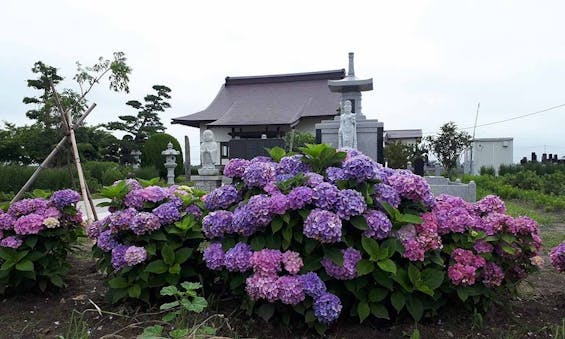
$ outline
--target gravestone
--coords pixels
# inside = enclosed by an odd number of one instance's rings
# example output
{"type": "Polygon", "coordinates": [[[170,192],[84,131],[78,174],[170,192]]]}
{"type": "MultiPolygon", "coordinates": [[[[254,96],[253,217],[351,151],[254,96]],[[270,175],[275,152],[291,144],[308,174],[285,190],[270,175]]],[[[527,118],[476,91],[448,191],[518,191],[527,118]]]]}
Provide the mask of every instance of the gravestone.
{"type": "Polygon", "coordinates": [[[553,162],[558,162],[558,156],[559,155],[555,154],[553,156],[553,162]]]}
{"type": "Polygon", "coordinates": [[[269,156],[267,149],[269,148],[278,147],[285,148],[285,143],[283,139],[277,138],[273,138],[269,139],[233,139],[228,142],[229,152],[229,159],[237,158],[249,160],[257,156],[269,156]]]}
{"type": "Polygon", "coordinates": [[[423,159],[421,158],[416,158],[414,162],[414,174],[421,175],[419,176],[424,176],[424,169],[425,163],[423,159]]]}
{"type": "Polygon", "coordinates": [[[523,165],[527,164],[527,157],[523,157],[520,161],[520,164],[523,165]]]}
{"type": "Polygon", "coordinates": [[[541,158],[542,163],[548,162],[547,161],[547,154],[545,153],[542,154],[542,160],[541,158]]]}
{"type": "Polygon", "coordinates": [[[533,162],[537,162],[537,156],[535,152],[532,152],[531,155],[531,161],[533,162]]]}

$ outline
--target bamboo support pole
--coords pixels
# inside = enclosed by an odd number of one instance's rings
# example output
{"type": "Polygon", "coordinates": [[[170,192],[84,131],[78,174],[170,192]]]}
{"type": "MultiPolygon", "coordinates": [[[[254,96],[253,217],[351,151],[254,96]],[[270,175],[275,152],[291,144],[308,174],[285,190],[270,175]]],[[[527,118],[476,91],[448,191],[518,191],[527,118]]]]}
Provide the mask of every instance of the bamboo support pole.
{"type": "MultiPolygon", "coordinates": [[[[34,172],[32,175],[24,185],[18,192],[10,202],[12,204],[17,201],[20,200],[24,193],[29,190],[29,189],[36,179],[40,173],[49,163],[53,158],[62,148],[64,144],[67,139],[66,135],[60,141],[34,172]]],[[[83,114],[76,122],[73,127],[74,128],[78,127],[86,118],[90,113],[96,106],[94,102],[83,114]]]]}

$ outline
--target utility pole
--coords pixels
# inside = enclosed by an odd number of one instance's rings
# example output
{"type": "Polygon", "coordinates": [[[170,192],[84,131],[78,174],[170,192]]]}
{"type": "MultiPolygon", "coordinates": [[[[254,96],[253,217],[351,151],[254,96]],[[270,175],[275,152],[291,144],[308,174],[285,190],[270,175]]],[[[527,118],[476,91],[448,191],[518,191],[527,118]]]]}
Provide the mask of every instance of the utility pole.
{"type": "Polygon", "coordinates": [[[473,128],[472,141],[470,155],[470,174],[473,175],[473,155],[475,134],[478,120],[478,116],[480,107],[480,103],[479,101],[477,108],[474,126],[473,128]]]}

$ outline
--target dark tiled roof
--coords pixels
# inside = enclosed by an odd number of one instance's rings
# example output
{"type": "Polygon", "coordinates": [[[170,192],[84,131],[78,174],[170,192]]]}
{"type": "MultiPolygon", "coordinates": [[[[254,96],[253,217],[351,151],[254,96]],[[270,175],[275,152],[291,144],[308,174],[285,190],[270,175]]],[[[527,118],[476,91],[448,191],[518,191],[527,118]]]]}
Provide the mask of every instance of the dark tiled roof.
{"type": "Polygon", "coordinates": [[[172,119],[174,123],[198,127],[199,123],[204,122],[212,126],[274,125],[291,125],[297,123],[300,118],[307,117],[322,117],[335,115],[340,99],[339,93],[331,93],[328,87],[328,80],[342,79],[345,75],[345,70],[340,70],[260,76],[233,77],[226,77],[226,81],[213,101],[205,110],[185,116],[172,119]]]}

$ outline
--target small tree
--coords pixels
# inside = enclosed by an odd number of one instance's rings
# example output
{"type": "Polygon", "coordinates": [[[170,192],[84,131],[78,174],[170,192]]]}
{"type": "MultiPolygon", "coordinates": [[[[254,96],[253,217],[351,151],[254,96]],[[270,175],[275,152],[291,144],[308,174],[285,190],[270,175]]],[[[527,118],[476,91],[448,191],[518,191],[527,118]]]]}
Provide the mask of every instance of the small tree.
{"type": "Polygon", "coordinates": [[[171,98],[169,94],[172,90],[166,86],[158,85],[152,87],[156,92],[156,94],[149,94],[144,98],[145,104],[135,100],[129,101],[125,104],[139,111],[136,115],[123,115],[118,117],[119,121],[106,123],[104,127],[109,130],[119,130],[124,132],[132,137],[134,143],[139,147],[151,136],[165,130],[158,114],[166,109],[171,107],[169,103],[165,100],[171,98]]]}
{"type": "Polygon", "coordinates": [[[449,122],[440,127],[440,132],[435,136],[429,136],[425,139],[429,145],[430,151],[437,156],[438,159],[449,175],[457,166],[458,158],[462,151],[471,144],[471,137],[469,133],[459,130],[454,122],[449,122]]]}
{"type": "Polygon", "coordinates": [[[311,134],[307,132],[299,132],[295,131],[293,132],[288,132],[285,136],[284,140],[285,140],[287,150],[290,152],[299,152],[299,147],[303,147],[307,144],[315,144],[315,137],[311,134]],[[292,150],[290,148],[292,144],[292,150]]]}
{"type": "Polygon", "coordinates": [[[386,145],[384,148],[384,158],[387,163],[388,167],[398,169],[406,169],[408,162],[414,163],[416,159],[424,156],[427,150],[421,148],[416,144],[404,144],[398,141],[386,145]]]}

